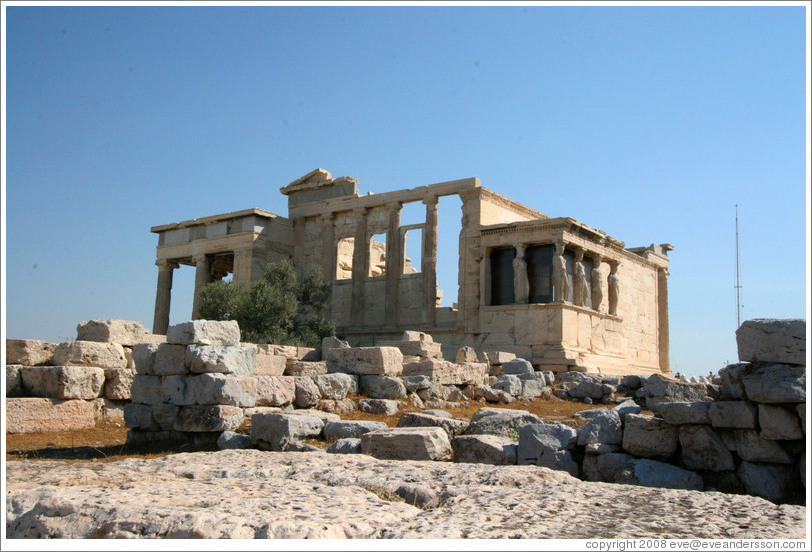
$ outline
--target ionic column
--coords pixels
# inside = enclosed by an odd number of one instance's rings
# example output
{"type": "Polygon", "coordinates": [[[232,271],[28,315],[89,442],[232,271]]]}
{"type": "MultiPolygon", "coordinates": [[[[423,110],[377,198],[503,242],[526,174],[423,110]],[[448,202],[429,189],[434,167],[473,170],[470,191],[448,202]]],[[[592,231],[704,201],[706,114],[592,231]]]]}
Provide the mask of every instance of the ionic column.
{"type": "Polygon", "coordinates": [[[329,281],[335,280],[337,271],[336,264],[336,251],[337,245],[335,242],[335,227],[334,223],[335,217],[335,213],[322,214],[321,222],[322,226],[322,236],[323,240],[322,257],[323,262],[322,267],[324,277],[329,281]]]}
{"type": "Polygon", "coordinates": [[[369,272],[369,242],[367,234],[367,208],[361,207],[353,210],[356,228],[354,240],[352,275],[352,294],[351,325],[360,326],[364,324],[365,304],[365,289],[366,279],[369,272]]]}
{"type": "Polygon", "coordinates": [[[514,303],[519,304],[525,304],[528,302],[529,290],[529,285],[526,262],[524,258],[525,252],[526,244],[519,244],[515,246],[516,255],[513,261],[514,275],[514,303]]]}
{"type": "Polygon", "coordinates": [[[193,255],[193,261],[196,268],[194,294],[192,314],[192,320],[199,319],[200,301],[200,296],[203,288],[212,281],[210,269],[210,265],[208,257],[204,254],[193,255]]]}
{"type": "Polygon", "coordinates": [[[603,277],[600,269],[603,257],[599,254],[593,254],[593,268],[591,272],[591,285],[592,283],[591,295],[592,309],[599,312],[601,311],[601,306],[603,299],[603,277]]]}
{"type": "Polygon", "coordinates": [[[423,235],[423,251],[422,266],[424,293],[424,306],[425,322],[430,326],[434,326],[436,322],[437,290],[436,269],[438,234],[438,199],[435,195],[422,200],[426,207],[426,218],[423,235]]]}
{"type": "Polygon", "coordinates": [[[399,326],[398,314],[399,302],[399,285],[403,269],[403,257],[400,227],[400,220],[402,208],[402,204],[396,203],[389,206],[389,223],[386,240],[386,259],[385,264],[386,292],[385,315],[386,325],[399,326]]]}
{"type": "Polygon", "coordinates": [[[233,272],[233,282],[242,284],[246,287],[250,285],[252,277],[252,248],[242,248],[234,251],[233,272]]]}
{"type": "Polygon", "coordinates": [[[179,267],[178,263],[164,259],[158,259],[155,264],[159,267],[156,296],[152,334],[165,335],[168,330],[170,309],[173,274],[174,269],[179,267]]]}

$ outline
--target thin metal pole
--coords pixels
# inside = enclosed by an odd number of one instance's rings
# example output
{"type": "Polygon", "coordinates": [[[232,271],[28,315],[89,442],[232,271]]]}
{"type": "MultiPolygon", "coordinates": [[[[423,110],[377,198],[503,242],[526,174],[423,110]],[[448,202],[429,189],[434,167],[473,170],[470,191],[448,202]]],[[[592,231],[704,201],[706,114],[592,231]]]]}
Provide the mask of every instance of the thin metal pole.
{"type": "Polygon", "coordinates": [[[736,287],[737,310],[737,328],[741,326],[741,315],[740,292],[742,287],[740,283],[740,268],[739,245],[738,215],[738,204],[735,205],[736,211],[735,223],[736,233],[736,282],[735,289],[736,287]]]}

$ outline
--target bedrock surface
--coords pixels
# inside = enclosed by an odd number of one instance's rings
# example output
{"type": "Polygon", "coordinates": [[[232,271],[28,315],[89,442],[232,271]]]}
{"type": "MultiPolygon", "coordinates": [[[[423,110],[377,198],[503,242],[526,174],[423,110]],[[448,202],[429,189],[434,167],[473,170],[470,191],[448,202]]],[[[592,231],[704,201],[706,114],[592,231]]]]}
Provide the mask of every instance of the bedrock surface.
{"type": "Polygon", "coordinates": [[[385,461],[362,455],[337,455],[321,453],[280,453],[251,450],[228,450],[217,452],[178,454],[152,459],[127,459],[113,462],[7,461],[7,538],[171,537],[190,538],[546,538],[804,538],[805,507],[775,504],[756,497],[583,482],[564,473],[534,466],[501,466],[422,461],[385,461]]]}

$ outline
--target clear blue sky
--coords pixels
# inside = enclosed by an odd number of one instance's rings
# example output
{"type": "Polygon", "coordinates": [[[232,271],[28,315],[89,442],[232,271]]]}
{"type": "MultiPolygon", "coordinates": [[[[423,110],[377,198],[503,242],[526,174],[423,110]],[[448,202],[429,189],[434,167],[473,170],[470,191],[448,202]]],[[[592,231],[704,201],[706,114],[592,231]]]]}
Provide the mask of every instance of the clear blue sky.
{"type": "MultiPolygon", "coordinates": [[[[5,338],[74,339],[76,323],[93,318],[136,319],[151,328],[157,272],[151,226],[252,207],[287,215],[286,199],[278,188],[317,167],[359,178],[362,193],[388,191],[478,175],[483,185],[552,216],[571,216],[633,246],[671,242],[670,315],[673,370],[700,375],[736,360],[736,325],[734,204],[739,204],[744,317],[806,318],[807,241],[806,14],[804,7],[168,7],[62,7],[7,7],[6,15],[5,315],[5,338]]],[[[176,271],[171,324],[190,318],[193,268],[176,271]]],[[[447,297],[456,293],[456,258],[439,275],[447,297]]],[[[457,206],[444,214],[440,215],[459,221],[457,206]]]]}

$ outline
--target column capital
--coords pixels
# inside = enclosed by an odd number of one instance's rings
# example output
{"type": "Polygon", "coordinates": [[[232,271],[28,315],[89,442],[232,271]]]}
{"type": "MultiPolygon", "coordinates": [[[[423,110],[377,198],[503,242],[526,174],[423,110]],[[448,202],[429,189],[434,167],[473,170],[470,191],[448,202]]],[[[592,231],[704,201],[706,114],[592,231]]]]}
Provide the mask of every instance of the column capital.
{"type": "Polygon", "coordinates": [[[428,206],[431,205],[436,206],[438,203],[439,198],[435,195],[430,195],[424,198],[423,197],[422,203],[428,206]]]}
{"type": "Polygon", "coordinates": [[[327,212],[329,213],[324,213],[321,215],[321,219],[326,222],[331,222],[335,220],[336,214],[335,212],[327,212]]]}
{"type": "Polygon", "coordinates": [[[574,251],[575,255],[575,262],[579,262],[583,260],[585,251],[582,247],[578,246],[573,246],[574,251]]]}
{"type": "Polygon", "coordinates": [[[207,260],[207,255],[204,253],[197,253],[192,256],[192,259],[196,266],[197,265],[201,263],[205,263],[208,259],[207,260]]]}
{"type": "Polygon", "coordinates": [[[591,256],[596,266],[599,266],[603,261],[603,255],[599,253],[592,253],[591,256]]]}
{"type": "Polygon", "coordinates": [[[154,262],[159,268],[161,270],[173,270],[179,268],[179,264],[177,261],[168,259],[158,259],[154,262]]]}
{"type": "Polygon", "coordinates": [[[357,216],[360,215],[366,216],[370,209],[370,207],[364,206],[357,206],[352,209],[352,214],[357,216]]]}

